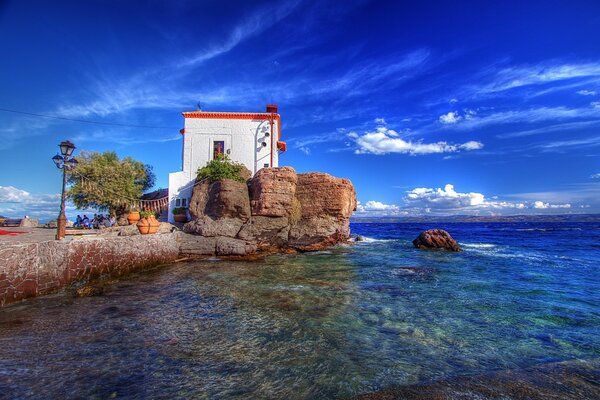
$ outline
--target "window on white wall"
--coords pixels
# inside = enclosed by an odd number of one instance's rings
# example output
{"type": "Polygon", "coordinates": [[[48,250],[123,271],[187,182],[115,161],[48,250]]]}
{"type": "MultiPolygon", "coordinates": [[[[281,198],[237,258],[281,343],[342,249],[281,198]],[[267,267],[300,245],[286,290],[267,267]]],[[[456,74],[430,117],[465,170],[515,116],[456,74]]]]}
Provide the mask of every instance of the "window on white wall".
{"type": "Polygon", "coordinates": [[[224,154],[224,141],[214,141],[213,144],[213,159],[215,159],[217,158],[219,154],[224,154]]]}

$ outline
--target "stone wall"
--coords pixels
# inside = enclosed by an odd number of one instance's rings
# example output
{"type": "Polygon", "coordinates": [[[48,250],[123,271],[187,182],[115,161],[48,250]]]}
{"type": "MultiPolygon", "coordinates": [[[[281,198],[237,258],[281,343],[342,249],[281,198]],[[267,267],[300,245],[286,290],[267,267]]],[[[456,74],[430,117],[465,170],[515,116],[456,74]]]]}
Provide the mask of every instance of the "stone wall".
{"type": "Polygon", "coordinates": [[[59,290],[74,282],[91,280],[100,276],[117,276],[148,267],[175,261],[179,254],[179,232],[150,235],[140,235],[125,237],[103,237],[74,239],[69,241],[49,241],[37,243],[13,244],[0,248],[0,307],[27,298],[51,293],[59,290]]]}

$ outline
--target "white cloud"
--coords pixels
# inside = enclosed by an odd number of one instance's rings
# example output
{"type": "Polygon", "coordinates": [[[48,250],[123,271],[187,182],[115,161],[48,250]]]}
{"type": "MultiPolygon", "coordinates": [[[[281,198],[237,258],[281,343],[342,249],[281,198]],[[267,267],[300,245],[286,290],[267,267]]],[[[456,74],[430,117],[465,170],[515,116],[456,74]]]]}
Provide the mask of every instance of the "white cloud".
{"type": "Polygon", "coordinates": [[[600,109],[600,101],[594,101],[596,102],[591,102],[590,105],[591,106],[596,109],[600,109]]]}
{"type": "Polygon", "coordinates": [[[580,90],[576,92],[578,94],[586,96],[594,96],[598,93],[596,91],[584,90],[580,90]]]}
{"type": "Polygon", "coordinates": [[[485,199],[483,194],[474,192],[468,193],[460,193],[456,192],[452,184],[446,184],[444,188],[439,188],[435,189],[429,188],[416,188],[408,192],[406,198],[410,202],[418,202],[430,207],[434,206],[437,208],[461,208],[480,205],[484,203],[485,199]]]}
{"type": "Polygon", "coordinates": [[[50,215],[58,216],[60,204],[60,194],[32,194],[24,190],[11,186],[0,186],[0,214],[9,217],[22,217],[26,215],[37,218],[43,218],[47,219],[50,215]]]}
{"type": "Polygon", "coordinates": [[[557,152],[563,152],[569,147],[594,147],[600,145],[600,136],[591,137],[578,139],[559,141],[550,142],[537,145],[533,147],[544,151],[557,152]]]}
{"type": "Polygon", "coordinates": [[[474,150],[478,150],[483,148],[484,146],[481,142],[473,141],[469,141],[465,143],[460,145],[459,147],[460,149],[469,151],[474,150]]]}
{"type": "Polygon", "coordinates": [[[369,200],[371,201],[367,201],[363,208],[364,211],[397,211],[399,210],[399,206],[391,204],[387,204],[377,201],[369,200]]]}
{"type": "MultiPolygon", "coordinates": [[[[21,218],[26,215],[32,218],[36,218],[43,222],[54,219],[59,215],[61,194],[33,194],[24,190],[11,186],[0,186],[0,214],[6,217],[21,218]]],[[[71,220],[79,213],[84,213],[93,214],[95,210],[78,210],[68,201],[66,207],[67,218],[71,220]]]]}
{"type": "Polygon", "coordinates": [[[277,3],[278,7],[265,7],[259,10],[254,14],[244,19],[242,23],[236,26],[232,27],[231,32],[224,42],[212,47],[197,53],[192,57],[181,60],[177,63],[177,67],[184,67],[195,66],[220,55],[228,52],[234,48],[240,43],[271,27],[273,25],[286,17],[299,5],[300,1],[288,1],[277,3]]]}
{"type": "Polygon", "coordinates": [[[595,179],[600,179],[600,173],[595,173],[597,174],[592,174],[590,177],[590,178],[595,179]]]}
{"type": "Polygon", "coordinates": [[[446,114],[442,115],[439,117],[439,121],[443,123],[444,124],[454,124],[461,120],[463,118],[457,113],[459,112],[453,112],[451,111],[446,114]]]}
{"type": "Polygon", "coordinates": [[[384,118],[375,118],[374,121],[376,124],[381,125],[386,125],[386,122],[384,118]]]}
{"type": "Polygon", "coordinates": [[[438,214],[448,214],[465,213],[467,214],[478,213],[482,211],[492,212],[513,211],[524,210],[528,208],[527,203],[522,201],[511,202],[498,200],[497,196],[493,196],[489,201],[484,194],[476,192],[457,192],[453,184],[447,184],[442,188],[416,188],[408,191],[404,199],[409,206],[414,210],[419,210],[423,212],[438,214]]]}
{"type": "Polygon", "coordinates": [[[567,208],[571,208],[571,204],[568,203],[564,204],[555,204],[545,203],[541,201],[535,201],[533,204],[533,208],[538,209],[550,209],[567,208]]]}
{"type": "Polygon", "coordinates": [[[414,142],[405,140],[400,137],[397,131],[380,126],[373,131],[360,135],[353,131],[347,136],[354,141],[358,147],[355,152],[358,154],[374,154],[381,155],[391,153],[397,153],[415,155],[449,153],[461,151],[468,151],[481,149],[484,144],[474,141],[469,141],[463,144],[451,144],[443,141],[432,143],[424,143],[421,141],[414,142]]]}
{"type": "Polygon", "coordinates": [[[592,77],[596,78],[600,77],[600,63],[564,64],[551,64],[547,62],[541,64],[530,66],[509,67],[496,72],[492,83],[477,90],[484,92],[498,92],[531,85],[538,85],[553,82],[571,79],[592,77]]]}
{"type": "Polygon", "coordinates": [[[298,151],[299,150],[306,155],[310,155],[311,153],[311,152],[310,148],[305,146],[300,146],[302,147],[298,147],[298,151]]]}
{"type": "Polygon", "coordinates": [[[454,98],[450,99],[449,102],[450,104],[454,104],[458,102],[458,99],[454,98]]]}
{"type": "Polygon", "coordinates": [[[0,203],[13,202],[20,202],[25,200],[31,197],[30,193],[26,191],[16,188],[12,186],[0,186],[0,203]]]}
{"type": "Polygon", "coordinates": [[[468,120],[473,118],[477,115],[477,111],[472,109],[464,109],[464,118],[468,120]]]}
{"type": "Polygon", "coordinates": [[[528,124],[539,123],[549,121],[555,121],[579,119],[595,119],[600,118],[600,101],[597,106],[592,103],[592,107],[573,108],[561,107],[542,107],[523,110],[515,110],[473,115],[465,119],[459,124],[445,124],[448,128],[464,130],[469,130],[476,129],[491,125],[510,124],[517,123],[528,124]]]}
{"type": "Polygon", "coordinates": [[[368,217],[396,216],[407,215],[409,214],[409,212],[401,209],[400,205],[390,204],[386,204],[380,201],[370,200],[364,204],[358,201],[356,213],[357,216],[368,217]]]}

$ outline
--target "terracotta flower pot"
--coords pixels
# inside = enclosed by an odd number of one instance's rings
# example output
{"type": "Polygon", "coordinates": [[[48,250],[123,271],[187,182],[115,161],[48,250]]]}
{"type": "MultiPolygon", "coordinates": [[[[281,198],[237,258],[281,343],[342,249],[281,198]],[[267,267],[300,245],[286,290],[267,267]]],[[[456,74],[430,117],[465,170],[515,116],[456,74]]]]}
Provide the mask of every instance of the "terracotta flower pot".
{"type": "Polygon", "coordinates": [[[142,234],[153,234],[157,232],[160,226],[160,222],[153,216],[151,216],[147,218],[142,218],[138,221],[136,225],[141,235],[142,234]]]}
{"type": "Polygon", "coordinates": [[[139,211],[130,211],[127,218],[128,222],[130,225],[135,223],[139,221],[140,219],[140,215],[139,211]]]}
{"type": "Polygon", "coordinates": [[[183,223],[187,222],[187,215],[185,214],[174,214],[174,221],[176,222],[183,223]]]}

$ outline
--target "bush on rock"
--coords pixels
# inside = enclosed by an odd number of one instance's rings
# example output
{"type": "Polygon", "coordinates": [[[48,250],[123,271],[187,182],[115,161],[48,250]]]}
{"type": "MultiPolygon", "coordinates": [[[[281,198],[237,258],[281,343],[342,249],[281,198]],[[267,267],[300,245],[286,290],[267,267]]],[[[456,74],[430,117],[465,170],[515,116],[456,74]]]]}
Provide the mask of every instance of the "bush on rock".
{"type": "Polygon", "coordinates": [[[223,154],[219,154],[216,158],[208,162],[205,166],[198,169],[197,174],[197,180],[207,180],[210,182],[214,182],[223,179],[231,179],[240,182],[244,182],[249,178],[244,176],[246,168],[241,164],[231,161],[227,155],[223,154]]]}

